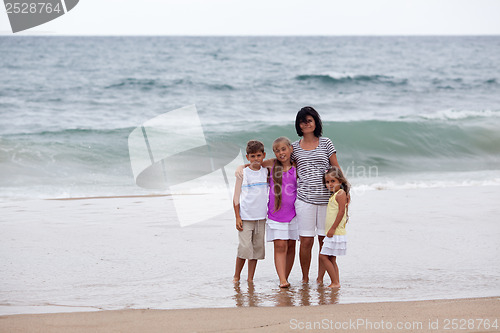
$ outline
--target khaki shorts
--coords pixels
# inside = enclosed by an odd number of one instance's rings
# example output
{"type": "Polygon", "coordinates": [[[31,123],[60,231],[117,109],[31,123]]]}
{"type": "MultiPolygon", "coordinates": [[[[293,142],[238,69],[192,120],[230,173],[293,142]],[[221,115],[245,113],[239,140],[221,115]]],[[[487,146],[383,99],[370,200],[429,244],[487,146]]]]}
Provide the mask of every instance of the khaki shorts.
{"type": "Polygon", "coordinates": [[[237,254],[237,257],[244,259],[256,259],[260,260],[265,258],[265,220],[249,221],[243,220],[243,231],[238,231],[239,243],[237,254]]]}

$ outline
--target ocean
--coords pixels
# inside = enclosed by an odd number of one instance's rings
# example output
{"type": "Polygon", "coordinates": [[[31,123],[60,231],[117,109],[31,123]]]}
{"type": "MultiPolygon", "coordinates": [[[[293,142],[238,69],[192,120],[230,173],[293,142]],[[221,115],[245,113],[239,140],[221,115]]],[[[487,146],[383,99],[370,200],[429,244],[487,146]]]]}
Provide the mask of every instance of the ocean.
{"type": "Polygon", "coordinates": [[[169,191],[142,188],[136,185],[129,154],[128,138],[134,129],[151,119],[175,109],[195,104],[207,141],[229,142],[243,148],[249,139],[262,139],[272,157],[271,142],[283,134],[293,140],[298,139],[294,126],[295,115],[302,106],[311,105],[318,110],[324,123],[323,135],[332,139],[337,150],[338,159],[355,188],[364,190],[500,184],[500,57],[500,37],[148,37],[53,37],[1,36],[0,45],[0,200],[19,200],[42,198],[160,194],[169,191]]]}

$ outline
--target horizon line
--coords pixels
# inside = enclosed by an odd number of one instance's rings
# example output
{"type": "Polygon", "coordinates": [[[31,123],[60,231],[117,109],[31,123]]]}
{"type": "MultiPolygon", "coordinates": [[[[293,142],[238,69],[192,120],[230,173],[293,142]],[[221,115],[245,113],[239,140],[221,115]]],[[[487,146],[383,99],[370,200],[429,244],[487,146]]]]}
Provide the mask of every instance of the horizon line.
{"type": "Polygon", "coordinates": [[[0,36],[23,36],[27,37],[31,36],[40,37],[38,36],[51,37],[484,37],[491,37],[500,36],[500,33],[487,33],[477,34],[473,33],[469,34],[296,34],[271,34],[267,35],[261,34],[64,34],[52,32],[21,32],[13,33],[10,31],[0,31],[0,36]]]}

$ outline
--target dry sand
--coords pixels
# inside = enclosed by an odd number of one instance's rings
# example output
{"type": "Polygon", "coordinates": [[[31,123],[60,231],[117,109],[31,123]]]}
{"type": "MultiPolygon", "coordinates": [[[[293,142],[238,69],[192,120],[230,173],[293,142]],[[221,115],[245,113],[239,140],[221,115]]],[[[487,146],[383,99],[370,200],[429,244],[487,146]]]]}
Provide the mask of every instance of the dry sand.
{"type": "Polygon", "coordinates": [[[370,332],[385,332],[389,331],[404,332],[490,332],[499,331],[500,319],[500,297],[467,299],[348,304],[300,307],[263,307],[173,310],[132,310],[46,314],[0,316],[0,332],[220,332],[242,332],[253,331],[272,332],[305,331],[370,332]]]}

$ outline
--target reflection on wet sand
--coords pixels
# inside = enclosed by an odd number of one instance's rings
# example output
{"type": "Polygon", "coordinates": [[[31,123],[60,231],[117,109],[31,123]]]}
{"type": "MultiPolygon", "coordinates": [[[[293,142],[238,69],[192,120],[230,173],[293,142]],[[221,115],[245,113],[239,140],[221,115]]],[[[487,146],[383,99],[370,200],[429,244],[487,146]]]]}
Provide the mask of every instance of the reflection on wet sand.
{"type": "Polygon", "coordinates": [[[246,307],[251,306],[249,307],[259,306],[260,301],[259,296],[255,294],[255,288],[253,282],[248,282],[246,291],[242,291],[242,288],[240,287],[240,283],[235,283],[234,286],[235,293],[234,297],[235,301],[237,307],[246,307]]]}
{"type": "Polygon", "coordinates": [[[267,292],[256,292],[254,283],[249,283],[243,286],[237,283],[233,285],[235,293],[233,297],[236,307],[278,306],[303,306],[316,305],[337,304],[339,299],[340,289],[331,289],[321,284],[313,286],[308,284],[304,284],[287,288],[278,288],[272,289],[267,292]]]}

